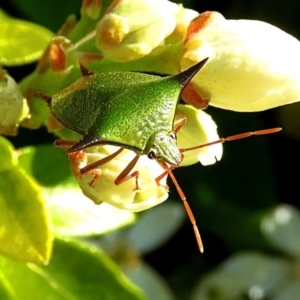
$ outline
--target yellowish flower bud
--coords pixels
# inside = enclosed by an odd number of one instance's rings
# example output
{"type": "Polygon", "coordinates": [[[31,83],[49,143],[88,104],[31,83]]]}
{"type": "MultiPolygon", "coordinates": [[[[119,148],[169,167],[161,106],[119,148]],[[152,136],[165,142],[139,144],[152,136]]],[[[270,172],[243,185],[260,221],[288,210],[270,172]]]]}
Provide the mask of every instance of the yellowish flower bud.
{"type": "Polygon", "coordinates": [[[172,33],[176,25],[176,18],[175,16],[179,9],[178,5],[165,0],[115,0],[111,5],[106,13],[97,25],[96,34],[96,43],[98,48],[103,52],[104,56],[112,60],[121,62],[135,60],[147,55],[154,49],[163,43],[164,39],[172,33]]]}
{"type": "Polygon", "coordinates": [[[95,20],[99,17],[102,5],[102,0],[83,0],[81,10],[81,14],[82,16],[86,16],[91,19],[94,20],[95,20]]]}
{"type": "MultiPolygon", "coordinates": [[[[187,120],[185,124],[177,134],[178,146],[180,148],[186,148],[204,144],[218,140],[220,139],[217,133],[217,127],[215,123],[212,119],[208,114],[201,110],[196,109],[191,106],[185,105],[178,105],[177,111],[177,115],[181,114],[186,116],[187,120]]],[[[195,150],[184,152],[184,158],[180,166],[185,166],[193,164],[199,161],[203,165],[208,165],[213,164],[221,159],[223,149],[222,144],[216,144],[195,150]]]]}
{"type": "Polygon", "coordinates": [[[176,26],[174,31],[171,36],[175,36],[179,38],[180,38],[181,41],[185,38],[190,22],[199,15],[199,13],[193,10],[185,8],[181,5],[179,5],[179,10],[177,14],[176,15],[176,26]]]}
{"type": "Polygon", "coordinates": [[[21,93],[17,84],[12,78],[3,71],[0,71],[0,132],[9,135],[15,135],[17,132],[18,124],[29,114],[29,109],[26,100],[21,93]]]}
{"type": "Polygon", "coordinates": [[[98,204],[105,202],[118,208],[136,212],[148,209],[164,201],[168,198],[168,189],[166,185],[166,176],[160,181],[161,185],[156,184],[155,178],[164,172],[161,166],[155,161],[151,160],[146,156],[141,156],[133,171],[139,171],[138,183],[141,190],[135,190],[135,178],[130,179],[119,185],[115,185],[114,182],[117,177],[126,167],[130,161],[135,157],[134,151],[124,150],[115,158],[101,166],[90,171],[84,174],[80,174],[79,169],[103,158],[116,151],[118,147],[110,146],[100,146],[86,149],[85,151],[79,151],[69,155],[72,171],[76,178],[84,194],[98,204]]]}
{"type": "Polygon", "coordinates": [[[187,34],[184,53],[181,63],[182,69],[186,69],[204,58],[209,56],[209,60],[201,71],[193,78],[193,85],[201,98],[210,100],[209,105],[236,111],[259,111],[298,101],[300,97],[300,44],[298,40],[276,27],[264,22],[251,20],[227,20],[220,14],[216,12],[205,12],[192,21],[187,34]]]}
{"type": "Polygon", "coordinates": [[[57,36],[53,38],[49,47],[49,60],[51,68],[54,72],[68,72],[67,65],[68,67],[68,53],[72,48],[73,50],[73,45],[70,40],[62,36],[57,36]]]}

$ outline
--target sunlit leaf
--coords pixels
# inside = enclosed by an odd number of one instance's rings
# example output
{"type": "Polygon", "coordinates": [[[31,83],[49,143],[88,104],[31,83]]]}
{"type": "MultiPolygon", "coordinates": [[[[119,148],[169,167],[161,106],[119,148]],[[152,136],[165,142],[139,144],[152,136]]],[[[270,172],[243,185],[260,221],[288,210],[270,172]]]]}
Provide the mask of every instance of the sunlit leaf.
{"type": "Polygon", "coordinates": [[[20,169],[14,167],[0,172],[0,252],[19,260],[41,263],[48,261],[50,257],[52,245],[52,235],[49,228],[49,218],[46,210],[44,201],[42,199],[40,190],[36,183],[20,169]]]}
{"type": "Polygon", "coordinates": [[[81,244],[69,241],[58,241],[55,243],[53,259],[50,264],[46,267],[41,268],[51,276],[56,282],[81,300],[87,299],[123,299],[121,300],[145,299],[140,290],[131,284],[129,280],[123,275],[119,269],[104,252],[81,244]]]}
{"type": "Polygon", "coordinates": [[[0,15],[1,28],[0,35],[0,64],[7,66],[20,65],[32,62],[36,60],[41,56],[42,52],[46,47],[53,35],[49,30],[43,27],[36,24],[21,20],[17,19],[11,18],[2,13],[0,15]]]}
{"type": "Polygon", "coordinates": [[[15,295],[13,291],[13,289],[10,283],[9,283],[4,275],[0,269],[0,299],[3,300],[17,300],[15,295]]]}
{"type": "Polygon", "coordinates": [[[83,236],[98,235],[118,228],[129,224],[135,221],[135,215],[128,211],[118,209],[104,203],[100,205],[96,205],[89,199],[83,195],[79,187],[69,186],[71,187],[65,186],[62,188],[57,188],[44,190],[45,199],[47,199],[49,204],[49,209],[51,213],[53,222],[55,235],[60,236],[83,236]],[[48,195],[47,190],[50,192],[48,195]]]}
{"type": "Polygon", "coordinates": [[[15,155],[13,146],[12,146],[10,142],[4,138],[5,137],[0,136],[0,154],[1,152],[0,159],[0,171],[8,169],[15,165],[16,165],[17,161],[16,155],[15,155]]]}
{"type": "Polygon", "coordinates": [[[17,297],[11,299],[25,300],[29,299],[76,300],[106,299],[113,300],[125,299],[132,300],[138,300],[145,299],[141,291],[136,287],[123,275],[115,264],[102,251],[74,242],[56,241],[52,261],[46,266],[40,266],[33,264],[27,264],[0,257],[0,268],[2,276],[10,285],[11,293],[17,297]]]}

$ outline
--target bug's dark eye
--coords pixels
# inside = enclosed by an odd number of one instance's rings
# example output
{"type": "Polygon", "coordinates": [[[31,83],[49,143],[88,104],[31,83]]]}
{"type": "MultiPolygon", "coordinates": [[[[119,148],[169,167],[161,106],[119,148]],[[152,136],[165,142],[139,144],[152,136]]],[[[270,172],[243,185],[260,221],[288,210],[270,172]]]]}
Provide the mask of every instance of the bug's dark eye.
{"type": "Polygon", "coordinates": [[[147,155],[149,159],[156,159],[157,155],[157,151],[154,149],[153,149],[149,151],[148,155],[147,155]]]}
{"type": "Polygon", "coordinates": [[[175,140],[177,140],[177,137],[176,132],[175,134],[174,132],[170,134],[170,137],[175,140]]]}

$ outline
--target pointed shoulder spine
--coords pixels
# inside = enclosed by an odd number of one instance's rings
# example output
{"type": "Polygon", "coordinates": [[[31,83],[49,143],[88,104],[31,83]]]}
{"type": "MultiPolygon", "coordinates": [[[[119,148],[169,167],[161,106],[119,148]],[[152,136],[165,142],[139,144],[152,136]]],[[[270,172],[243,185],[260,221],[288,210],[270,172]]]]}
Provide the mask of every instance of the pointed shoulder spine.
{"type": "Polygon", "coordinates": [[[46,102],[49,107],[51,105],[52,97],[45,94],[38,90],[35,90],[35,94],[37,95],[46,102]]]}
{"type": "Polygon", "coordinates": [[[89,70],[83,65],[80,63],[79,62],[80,71],[81,69],[82,76],[87,76],[95,74],[95,73],[89,70]]]}
{"type": "Polygon", "coordinates": [[[174,75],[174,77],[180,84],[182,88],[183,89],[190,81],[202,68],[206,63],[208,61],[209,57],[207,57],[198,63],[194,65],[186,70],[176,75],[174,75]]]}

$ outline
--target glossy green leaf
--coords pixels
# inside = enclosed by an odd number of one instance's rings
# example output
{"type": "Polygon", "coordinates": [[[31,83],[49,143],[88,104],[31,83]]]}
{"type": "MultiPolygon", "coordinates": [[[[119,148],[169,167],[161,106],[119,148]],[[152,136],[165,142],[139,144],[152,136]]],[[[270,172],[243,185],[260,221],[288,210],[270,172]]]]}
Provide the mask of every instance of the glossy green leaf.
{"type": "Polygon", "coordinates": [[[148,300],[155,300],[159,299],[168,300],[174,300],[175,296],[168,285],[163,277],[154,269],[149,265],[145,263],[141,262],[138,267],[131,271],[127,273],[128,277],[143,290],[146,294],[148,300]]]}
{"type": "Polygon", "coordinates": [[[24,171],[16,167],[0,172],[0,252],[19,260],[41,263],[47,262],[50,258],[52,246],[52,235],[50,231],[49,217],[46,210],[44,201],[42,199],[40,189],[32,179],[26,175],[24,171]]]}
{"type": "Polygon", "coordinates": [[[57,240],[55,243],[52,260],[47,266],[40,266],[33,264],[27,264],[10,260],[0,256],[0,270],[7,281],[10,282],[12,291],[18,300],[36,299],[67,300],[89,300],[93,299],[110,300],[138,300],[145,299],[143,293],[128,280],[106,254],[101,251],[78,243],[57,240]]]}
{"type": "Polygon", "coordinates": [[[274,300],[293,300],[298,299],[298,298],[300,294],[300,282],[299,277],[298,279],[290,280],[289,281],[284,288],[277,293],[273,299],[274,300]]]}
{"type": "Polygon", "coordinates": [[[180,203],[173,203],[167,201],[146,211],[135,225],[131,227],[128,233],[128,240],[129,244],[141,254],[149,253],[158,248],[167,242],[175,233],[182,225],[186,217],[186,213],[182,204],[180,203]]]}
{"type": "Polygon", "coordinates": [[[25,147],[18,150],[19,154],[19,165],[39,183],[43,187],[55,187],[60,184],[64,185],[64,182],[68,182],[72,176],[70,170],[67,156],[65,155],[63,150],[55,147],[52,145],[41,145],[34,147],[25,147]]]}
{"type": "Polygon", "coordinates": [[[3,300],[17,300],[16,297],[15,292],[14,294],[13,289],[11,285],[8,281],[0,269],[0,299],[3,300]]]}
{"type": "Polygon", "coordinates": [[[47,202],[52,218],[54,233],[58,236],[85,236],[101,234],[131,223],[135,221],[135,215],[128,211],[118,209],[106,204],[96,205],[83,194],[76,181],[73,177],[69,168],[68,160],[62,149],[55,148],[52,144],[34,147],[27,147],[19,150],[19,161],[21,166],[38,181],[41,186],[43,197],[47,202]]]}
{"type": "Polygon", "coordinates": [[[300,238],[299,234],[300,222],[300,213],[297,209],[292,206],[288,205],[280,205],[273,210],[263,219],[262,224],[262,231],[265,236],[272,244],[286,253],[293,256],[300,258],[300,238]]]}
{"type": "Polygon", "coordinates": [[[53,33],[39,25],[25,21],[11,18],[2,13],[0,15],[1,28],[0,35],[0,62],[2,65],[9,66],[20,65],[32,62],[38,59],[50,41],[53,36],[53,33]]]}
{"type": "Polygon", "coordinates": [[[17,162],[17,158],[15,154],[14,149],[11,143],[6,139],[4,137],[0,136],[0,154],[1,152],[0,159],[0,171],[8,169],[14,166],[17,162]]]}
{"type": "Polygon", "coordinates": [[[70,241],[57,241],[55,244],[53,258],[49,266],[42,268],[47,272],[63,286],[73,294],[78,295],[78,299],[84,300],[93,298],[98,299],[120,299],[124,300],[145,299],[141,291],[130,283],[130,281],[123,275],[119,269],[110,259],[105,253],[95,248],[86,246],[81,244],[70,241]]]}
{"type": "Polygon", "coordinates": [[[233,256],[227,260],[217,269],[201,279],[195,290],[193,299],[209,300],[214,299],[228,299],[226,300],[242,299],[245,294],[250,299],[262,299],[269,298],[274,292],[285,288],[285,280],[291,276],[292,272],[292,267],[289,261],[280,258],[268,256],[259,253],[249,252],[247,253],[241,253],[233,256]]]}

